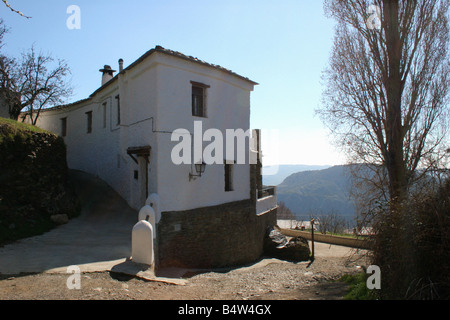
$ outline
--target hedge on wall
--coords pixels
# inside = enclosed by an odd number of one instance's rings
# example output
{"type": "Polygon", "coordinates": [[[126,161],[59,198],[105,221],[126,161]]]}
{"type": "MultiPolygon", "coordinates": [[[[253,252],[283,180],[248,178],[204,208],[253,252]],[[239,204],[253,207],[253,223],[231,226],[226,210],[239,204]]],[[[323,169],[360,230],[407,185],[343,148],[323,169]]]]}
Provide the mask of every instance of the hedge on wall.
{"type": "Polygon", "coordinates": [[[66,145],[61,137],[37,128],[0,118],[0,243],[15,240],[22,237],[38,234],[49,229],[53,226],[50,217],[56,214],[66,214],[69,218],[75,216],[79,211],[78,202],[68,183],[68,170],[66,158],[66,145]]]}

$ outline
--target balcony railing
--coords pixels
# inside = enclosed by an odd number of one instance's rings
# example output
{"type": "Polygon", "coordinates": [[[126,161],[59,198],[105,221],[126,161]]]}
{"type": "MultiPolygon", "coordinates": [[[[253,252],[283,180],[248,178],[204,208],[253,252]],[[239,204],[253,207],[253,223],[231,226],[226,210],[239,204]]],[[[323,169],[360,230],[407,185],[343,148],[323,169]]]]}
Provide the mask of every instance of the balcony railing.
{"type": "Polygon", "coordinates": [[[273,187],[265,187],[260,190],[257,190],[257,198],[260,199],[271,196],[274,196],[276,192],[276,187],[272,186],[273,187]]]}
{"type": "Polygon", "coordinates": [[[258,190],[257,192],[256,211],[257,215],[261,214],[268,211],[272,210],[277,207],[276,187],[265,187],[261,190],[258,190]]]}

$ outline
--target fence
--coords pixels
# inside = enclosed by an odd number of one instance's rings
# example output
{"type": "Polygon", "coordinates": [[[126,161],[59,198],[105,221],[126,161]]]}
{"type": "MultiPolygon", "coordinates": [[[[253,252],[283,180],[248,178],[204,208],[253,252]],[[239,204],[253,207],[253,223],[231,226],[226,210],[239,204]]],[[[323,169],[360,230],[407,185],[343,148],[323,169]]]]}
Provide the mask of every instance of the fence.
{"type": "MultiPolygon", "coordinates": [[[[362,239],[346,237],[328,235],[315,232],[314,235],[314,242],[320,242],[332,244],[349,247],[360,249],[370,249],[370,239],[362,239]]],[[[284,235],[292,237],[296,237],[300,236],[308,240],[311,240],[311,232],[301,231],[297,230],[283,229],[279,229],[284,235]]]]}

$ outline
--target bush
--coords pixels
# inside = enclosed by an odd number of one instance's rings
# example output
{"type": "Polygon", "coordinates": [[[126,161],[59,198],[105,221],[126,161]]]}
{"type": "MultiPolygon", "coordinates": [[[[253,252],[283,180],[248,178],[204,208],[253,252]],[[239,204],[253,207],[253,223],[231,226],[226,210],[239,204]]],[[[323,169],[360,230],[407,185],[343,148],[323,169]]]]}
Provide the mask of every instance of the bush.
{"type": "Polygon", "coordinates": [[[384,299],[450,299],[450,181],[449,179],[434,190],[426,190],[419,194],[416,194],[398,210],[386,209],[377,214],[377,220],[374,226],[375,236],[373,251],[373,263],[381,268],[382,276],[382,288],[381,292],[384,299]]]}

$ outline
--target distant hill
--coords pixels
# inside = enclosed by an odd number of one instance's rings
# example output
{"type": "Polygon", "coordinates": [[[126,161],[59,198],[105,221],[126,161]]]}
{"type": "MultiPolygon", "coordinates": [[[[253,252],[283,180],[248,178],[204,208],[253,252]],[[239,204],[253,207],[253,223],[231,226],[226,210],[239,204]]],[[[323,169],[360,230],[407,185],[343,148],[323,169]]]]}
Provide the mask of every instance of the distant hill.
{"type": "Polygon", "coordinates": [[[269,186],[276,186],[283,182],[287,177],[294,173],[312,170],[317,170],[329,168],[331,166],[315,165],[280,165],[278,166],[264,166],[262,171],[263,175],[263,184],[269,186]]]}
{"type": "Polygon", "coordinates": [[[313,212],[317,215],[328,214],[332,211],[346,218],[346,220],[353,221],[355,216],[355,211],[353,203],[349,198],[349,192],[351,185],[350,167],[346,165],[342,166],[335,166],[320,170],[312,170],[299,172],[289,175],[277,188],[277,192],[278,202],[284,202],[287,207],[297,216],[305,219],[309,218],[310,213],[313,212]]]}

